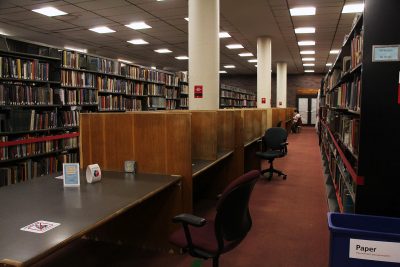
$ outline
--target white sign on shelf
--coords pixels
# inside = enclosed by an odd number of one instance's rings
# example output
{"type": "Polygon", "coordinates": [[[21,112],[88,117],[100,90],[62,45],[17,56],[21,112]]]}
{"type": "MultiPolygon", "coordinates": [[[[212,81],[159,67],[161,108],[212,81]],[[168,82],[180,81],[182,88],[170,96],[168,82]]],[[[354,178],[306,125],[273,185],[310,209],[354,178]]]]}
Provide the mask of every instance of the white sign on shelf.
{"type": "Polygon", "coordinates": [[[356,239],[350,239],[349,253],[349,257],[351,258],[376,261],[389,262],[400,263],[400,243],[379,241],[364,240],[356,239]]]}
{"type": "Polygon", "coordinates": [[[400,51],[400,45],[373,45],[373,50],[372,61],[375,62],[387,62],[400,61],[399,55],[400,57],[399,49],[400,51]]]}
{"type": "Polygon", "coordinates": [[[42,220],[38,220],[40,221],[35,222],[24,227],[19,230],[36,233],[42,234],[40,233],[44,233],[60,225],[60,223],[51,222],[42,220]]]}

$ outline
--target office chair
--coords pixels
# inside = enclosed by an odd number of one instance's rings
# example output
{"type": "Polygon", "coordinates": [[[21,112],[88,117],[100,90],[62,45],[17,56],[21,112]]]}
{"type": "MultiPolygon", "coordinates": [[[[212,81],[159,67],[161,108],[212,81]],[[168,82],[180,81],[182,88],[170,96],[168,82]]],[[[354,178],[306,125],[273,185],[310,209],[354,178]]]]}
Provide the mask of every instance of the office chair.
{"type": "Polygon", "coordinates": [[[287,153],[287,138],[288,134],[286,130],[282,128],[278,127],[272,127],[267,130],[262,138],[261,143],[262,141],[261,150],[255,154],[262,159],[268,160],[271,166],[267,169],[261,170],[261,175],[267,172],[270,174],[268,180],[272,180],[273,173],[277,173],[279,176],[283,176],[283,180],[287,178],[287,175],[280,170],[274,169],[273,164],[274,159],[284,157],[287,153]]]}
{"type": "Polygon", "coordinates": [[[216,214],[213,220],[209,220],[190,214],[181,214],[174,217],[173,222],[182,224],[183,228],[173,233],[170,237],[170,242],[188,252],[193,257],[213,260],[213,267],[218,267],[220,255],[229,251],[236,247],[245,237],[249,231],[252,225],[252,220],[249,211],[248,205],[251,193],[256,182],[260,175],[260,171],[253,170],[244,174],[230,183],[223,192],[216,205],[216,214]]]}

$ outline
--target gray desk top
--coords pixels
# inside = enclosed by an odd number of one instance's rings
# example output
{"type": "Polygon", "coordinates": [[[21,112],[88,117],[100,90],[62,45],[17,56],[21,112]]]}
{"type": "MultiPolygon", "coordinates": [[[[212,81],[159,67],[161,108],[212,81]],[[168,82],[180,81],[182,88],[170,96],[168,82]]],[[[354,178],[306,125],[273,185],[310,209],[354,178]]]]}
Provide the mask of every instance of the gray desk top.
{"type": "Polygon", "coordinates": [[[175,176],[148,174],[129,174],[121,172],[109,172],[103,171],[101,183],[87,184],[83,175],[80,188],[64,188],[62,180],[49,177],[37,178],[27,182],[0,188],[0,262],[10,262],[16,265],[25,265],[37,260],[66,243],[80,237],[94,227],[107,221],[180,180],[180,177],[175,176]],[[61,223],[58,227],[41,234],[23,231],[19,229],[39,220],[61,223]]]}

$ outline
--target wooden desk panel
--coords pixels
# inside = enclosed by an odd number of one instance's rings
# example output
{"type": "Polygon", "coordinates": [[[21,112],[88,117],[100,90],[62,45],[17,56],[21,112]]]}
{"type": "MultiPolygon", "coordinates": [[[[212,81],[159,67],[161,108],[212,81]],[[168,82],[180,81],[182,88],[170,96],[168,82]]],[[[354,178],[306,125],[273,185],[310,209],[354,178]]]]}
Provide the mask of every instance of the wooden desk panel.
{"type": "Polygon", "coordinates": [[[80,237],[96,227],[103,225],[118,215],[125,212],[180,181],[180,177],[164,175],[142,174],[128,174],[120,172],[103,172],[103,178],[100,183],[88,184],[81,180],[81,188],[64,188],[62,180],[49,177],[38,178],[16,185],[0,188],[0,202],[3,203],[0,208],[0,263],[25,266],[30,264],[44,257],[53,251],[80,237]],[[60,223],[61,225],[43,234],[38,234],[22,231],[21,228],[39,220],[43,220],[60,223]]]}

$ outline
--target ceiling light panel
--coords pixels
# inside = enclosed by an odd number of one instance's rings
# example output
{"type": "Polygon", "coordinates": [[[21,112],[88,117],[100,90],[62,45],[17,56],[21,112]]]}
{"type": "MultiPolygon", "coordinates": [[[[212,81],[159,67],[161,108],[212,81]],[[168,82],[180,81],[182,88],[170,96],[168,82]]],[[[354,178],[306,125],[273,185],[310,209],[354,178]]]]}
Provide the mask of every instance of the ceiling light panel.
{"type": "Polygon", "coordinates": [[[225,74],[228,73],[224,70],[220,70],[219,73],[221,74],[225,74]]]}
{"type": "Polygon", "coordinates": [[[315,51],[313,50],[303,50],[305,51],[300,51],[300,54],[305,55],[311,55],[315,54],[315,51]]]}
{"type": "Polygon", "coordinates": [[[234,65],[224,65],[224,68],[231,69],[236,68],[234,65]]]}
{"type": "Polygon", "coordinates": [[[131,40],[126,42],[128,42],[135,45],[143,45],[148,44],[148,42],[142,39],[135,39],[131,40]]]}
{"type": "Polygon", "coordinates": [[[316,13],[316,8],[314,7],[296,7],[298,8],[294,8],[290,9],[290,12],[291,16],[302,16],[315,15],[316,13]]]}
{"type": "Polygon", "coordinates": [[[298,34],[313,33],[315,33],[315,27],[298,27],[300,28],[295,28],[295,33],[298,34]]]}
{"type": "Polygon", "coordinates": [[[174,58],[177,58],[175,59],[182,60],[187,60],[190,58],[187,56],[178,56],[174,58]]]}
{"type": "Polygon", "coordinates": [[[315,64],[313,63],[304,63],[303,66],[307,67],[311,66],[315,66],[315,64]]]}
{"type": "Polygon", "coordinates": [[[313,46],[315,45],[315,41],[299,41],[298,44],[300,46],[313,46]]]}
{"type": "Polygon", "coordinates": [[[257,63],[257,59],[252,59],[248,60],[248,62],[253,63],[257,63]]]}
{"type": "Polygon", "coordinates": [[[302,58],[302,61],[315,61],[315,58],[313,57],[305,57],[307,58],[302,58]]]}
{"type": "Polygon", "coordinates": [[[171,53],[172,51],[168,49],[164,48],[160,49],[154,50],[155,52],[160,53],[171,53]]]}
{"type": "Polygon", "coordinates": [[[112,33],[116,31],[114,30],[113,30],[105,26],[101,26],[99,27],[95,27],[88,30],[103,34],[104,33],[112,33]]]}
{"type": "Polygon", "coordinates": [[[355,4],[349,4],[344,6],[342,12],[343,13],[358,13],[363,12],[364,8],[364,4],[362,3],[359,3],[355,4]]]}
{"type": "Polygon", "coordinates": [[[133,22],[127,25],[125,25],[125,26],[135,30],[139,30],[144,29],[152,28],[151,26],[142,21],[138,22],[133,22]]]}
{"type": "Polygon", "coordinates": [[[225,46],[229,49],[238,49],[245,48],[240,44],[229,44],[231,45],[227,45],[225,46]]]}
{"type": "Polygon", "coordinates": [[[227,32],[219,32],[219,38],[229,38],[232,36],[227,32]]]}
{"type": "Polygon", "coordinates": [[[240,57],[250,57],[255,56],[251,53],[242,53],[238,54],[240,57]]]}
{"type": "Polygon", "coordinates": [[[45,7],[43,8],[31,10],[34,12],[39,13],[43,15],[51,17],[56,16],[65,15],[69,13],[67,13],[62,11],[56,8],[52,7],[45,7]]]}
{"type": "Polygon", "coordinates": [[[310,73],[314,73],[314,70],[306,70],[303,72],[310,73]]]}
{"type": "Polygon", "coordinates": [[[330,50],[330,54],[337,54],[341,51],[339,50],[333,49],[335,50],[330,50]]]}

